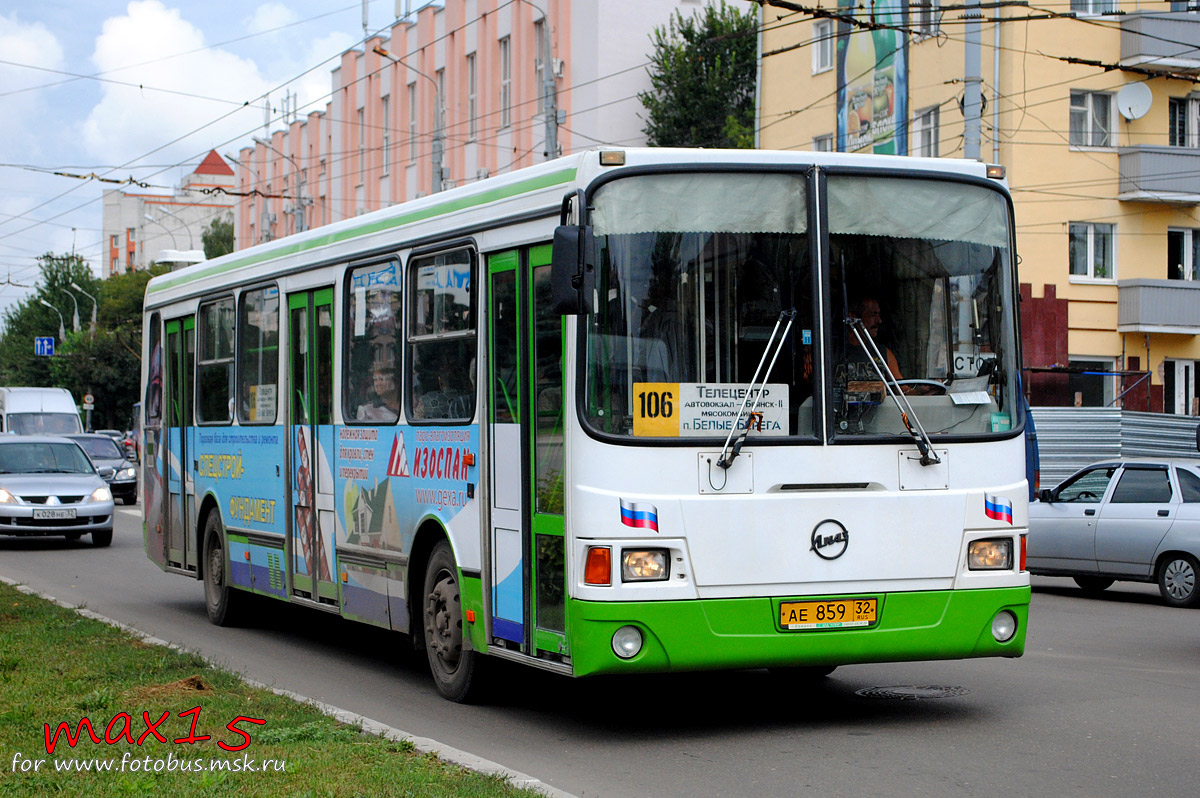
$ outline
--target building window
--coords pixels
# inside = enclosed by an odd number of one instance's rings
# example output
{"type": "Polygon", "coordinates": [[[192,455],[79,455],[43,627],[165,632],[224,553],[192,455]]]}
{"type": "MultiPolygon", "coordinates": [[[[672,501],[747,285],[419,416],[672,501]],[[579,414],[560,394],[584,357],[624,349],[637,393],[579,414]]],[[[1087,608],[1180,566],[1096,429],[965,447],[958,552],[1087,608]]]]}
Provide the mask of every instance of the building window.
{"type": "Polygon", "coordinates": [[[1169,98],[1169,113],[1168,144],[1172,146],[1193,148],[1200,147],[1200,99],[1184,98],[1169,98]]]}
{"type": "Polygon", "coordinates": [[[1069,227],[1069,244],[1070,276],[1075,277],[1100,280],[1115,280],[1114,238],[1115,230],[1112,224],[1078,222],[1070,222],[1069,227]]]}
{"type": "Polygon", "coordinates": [[[111,237],[111,247],[114,249],[119,248],[119,235],[113,234],[111,237]]]}
{"type": "Polygon", "coordinates": [[[135,232],[137,228],[127,228],[127,241],[132,242],[136,240],[135,232]]]}
{"type": "Polygon", "coordinates": [[[938,157],[939,125],[939,108],[935,106],[915,113],[912,124],[912,137],[911,154],[920,157],[938,157]]]}
{"type": "Polygon", "coordinates": [[[1115,386],[1114,363],[1112,359],[1079,359],[1071,358],[1068,363],[1072,370],[1068,375],[1068,394],[1072,405],[1082,407],[1106,407],[1115,400],[1115,386]]]}
{"type": "Polygon", "coordinates": [[[1200,279],[1200,229],[1186,229],[1168,228],[1168,251],[1167,278],[1177,280],[1191,280],[1200,279]]]}
{"type": "Polygon", "coordinates": [[[1112,146],[1112,108],[1111,95],[1099,92],[1071,91],[1070,96],[1069,142],[1071,146],[1105,147],[1112,146]]]}
{"type": "Polygon", "coordinates": [[[1200,362],[1193,360],[1181,360],[1165,359],[1162,366],[1164,407],[1164,413],[1179,415],[1196,415],[1200,407],[1197,397],[1200,396],[1200,362]]]}
{"type": "Polygon", "coordinates": [[[912,11],[914,18],[914,30],[920,36],[934,36],[938,31],[939,8],[937,0],[917,0],[912,7],[912,11]]]}
{"type": "Polygon", "coordinates": [[[1116,0],[1070,0],[1071,11],[1082,14],[1097,15],[1115,13],[1117,4],[1116,0]]]}
{"type": "Polygon", "coordinates": [[[111,260],[110,270],[110,274],[119,274],[119,257],[113,257],[111,260]]]}
{"type": "Polygon", "coordinates": [[[382,157],[382,174],[387,175],[390,170],[390,149],[391,145],[390,128],[390,97],[385,95],[381,99],[382,128],[383,132],[382,157]]]}
{"type": "Polygon", "coordinates": [[[468,140],[475,140],[477,133],[477,88],[476,57],[475,52],[467,55],[468,114],[468,140]]]}
{"type": "Polygon", "coordinates": [[[812,138],[812,150],[815,152],[833,152],[833,134],[819,136],[812,138]]]}
{"type": "Polygon", "coordinates": [[[545,77],[543,70],[545,65],[543,57],[545,44],[544,38],[546,28],[544,19],[534,22],[536,47],[534,63],[535,81],[537,99],[536,108],[536,114],[543,114],[545,110],[545,99],[543,89],[545,77]]]}
{"type": "Polygon", "coordinates": [[[407,88],[408,100],[408,126],[409,150],[410,160],[416,160],[417,156],[416,115],[417,111],[416,90],[415,82],[408,84],[407,88]]]}
{"type": "Polygon", "coordinates": [[[813,28],[812,51],[812,71],[814,75],[832,69],[834,65],[834,50],[836,39],[833,21],[828,19],[822,19],[814,22],[813,28]]]}
{"type": "Polygon", "coordinates": [[[511,100],[511,71],[510,48],[510,38],[506,37],[499,40],[500,68],[500,127],[504,128],[510,126],[511,100]]]}

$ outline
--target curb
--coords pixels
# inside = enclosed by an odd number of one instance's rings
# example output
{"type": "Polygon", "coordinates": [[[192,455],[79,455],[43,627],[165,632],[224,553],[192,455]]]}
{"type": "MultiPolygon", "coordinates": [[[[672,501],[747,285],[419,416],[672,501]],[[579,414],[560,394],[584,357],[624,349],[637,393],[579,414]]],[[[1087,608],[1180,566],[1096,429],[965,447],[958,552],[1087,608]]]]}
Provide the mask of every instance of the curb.
{"type": "MultiPolygon", "coordinates": [[[[395,741],[409,741],[421,753],[432,754],[444,761],[481,773],[503,777],[514,786],[537,791],[551,798],[578,798],[572,794],[551,786],[534,777],[465,751],[441,743],[431,738],[417,736],[375,720],[285,689],[278,688],[238,674],[244,683],[314,707],[324,714],[344,723],[361,726],[364,732],[395,741]]],[[[199,656],[213,667],[231,670],[192,650],[187,650],[176,644],[153,636],[131,626],[41,592],[1,575],[0,581],[25,594],[44,599],[87,618],[115,627],[137,638],[143,643],[191,653],[199,656]]]]}

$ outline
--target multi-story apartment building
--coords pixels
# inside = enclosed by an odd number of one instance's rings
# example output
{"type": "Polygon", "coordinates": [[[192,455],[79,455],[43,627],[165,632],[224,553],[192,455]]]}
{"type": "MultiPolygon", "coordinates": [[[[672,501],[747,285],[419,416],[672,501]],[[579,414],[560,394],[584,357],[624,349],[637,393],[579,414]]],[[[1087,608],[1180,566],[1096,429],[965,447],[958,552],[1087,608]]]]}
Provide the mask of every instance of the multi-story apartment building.
{"type": "Polygon", "coordinates": [[[103,274],[107,276],[146,268],[157,261],[180,265],[204,260],[201,235],[216,218],[232,217],[234,198],[230,193],[234,185],[234,170],[214,151],[210,151],[193,172],[185,177],[179,189],[170,194],[156,194],[117,190],[103,191],[102,227],[107,248],[104,254],[103,274]]]}
{"type": "Polygon", "coordinates": [[[1078,0],[1044,9],[1022,4],[986,4],[981,11],[979,72],[966,65],[969,7],[932,1],[880,0],[855,13],[845,0],[816,12],[805,3],[767,3],[762,11],[759,141],[763,148],[859,151],[919,156],[963,157],[970,131],[964,123],[969,72],[981,77],[980,159],[1004,165],[1014,199],[1021,287],[1025,384],[1033,404],[1100,406],[1120,401],[1126,408],[1196,414],[1200,385],[1200,48],[1200,15],[1182,10],[1187,5],[1116,0],[1078,0]]]}
{"type": "Polygon", "coordinates": [[[344,53],[332,74],[332,90],[325,108],[293,121],[240,151],[237,161],[239,191],[253,195],[239,198],[236,238],[238,249],[433,193],[439,176],[443,190],[596,145],[633,146],[645,144],[638,92],[650,89],[647,71],[653,28],[667,24],[675,10],[689,17],[709,0],[445,0],[398,19],[388,33],[344,53]],[[440,153],[441,171],[435,176],[435,153],[440,153]]]}

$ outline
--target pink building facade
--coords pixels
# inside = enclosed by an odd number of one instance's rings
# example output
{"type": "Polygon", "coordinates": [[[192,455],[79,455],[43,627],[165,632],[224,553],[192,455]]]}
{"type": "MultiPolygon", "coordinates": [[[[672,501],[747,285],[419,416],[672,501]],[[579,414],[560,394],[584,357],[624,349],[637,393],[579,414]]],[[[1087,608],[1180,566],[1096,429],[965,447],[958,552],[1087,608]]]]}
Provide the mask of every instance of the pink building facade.
{"type": "Polygon", "coordinates": [[[647,72],[651,33],[677,10],[687,16],[702,8],[702,0],[445,0],[444,7],[428,6],[391,26],[388,37],[373,37],[364,48],[347,50],[332,73],[332,92],[324,111],[313,112],[241,150],[235,165],[239,191],[260,193],[239,197],[236,218],[236,247],[242,248],[433,193],[436,104],[439,88],[443,101],[442,189],[447,189],[592,146],[638,146],[645,143],[638,92],[650,89],[647,72]],[[549,35],[555,90],[557,153],[549,152],[544,97],[544,35],[549,35]]]}

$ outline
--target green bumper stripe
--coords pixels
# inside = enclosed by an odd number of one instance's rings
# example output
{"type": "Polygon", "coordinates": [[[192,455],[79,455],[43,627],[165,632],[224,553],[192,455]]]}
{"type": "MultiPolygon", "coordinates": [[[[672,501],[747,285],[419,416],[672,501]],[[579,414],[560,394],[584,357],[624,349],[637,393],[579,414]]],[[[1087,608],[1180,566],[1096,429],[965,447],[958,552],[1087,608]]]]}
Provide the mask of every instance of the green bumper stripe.
{"type": "Polygon", "coordinates": [[[149,284],[148,293],[153,293],[186,283],[315,248],[405,225],[545,188],[570,182],[576,178],[576,169],[570,168],[528,179],[509,185],[443,202],[399,216],[391,217],[344,229],[294,243],[285,243],[262,252],[212,265],[190,274],[171,277],[149,284]]]}
{"type": "Polygon", "coordinates": [[[792,666],[808,664],[831,664],[1022,656],[1024,649],[1030,591],[1029,587],[880,594],[879,618],[874,628],[819,631],[782,631],[778,624],[780,598],[757,598],[633,603],[569,601],[574,675],[792,666]],[[640,628],[645,641],[642,651],[631,660],[620,660],[611,649],[612,634],[626,623],[640,628]],[[991,633],[991,621],[1001,609],[1008,609],[1017,617],[1017,633],[1007,643],[996,643],[991,633]]]}

